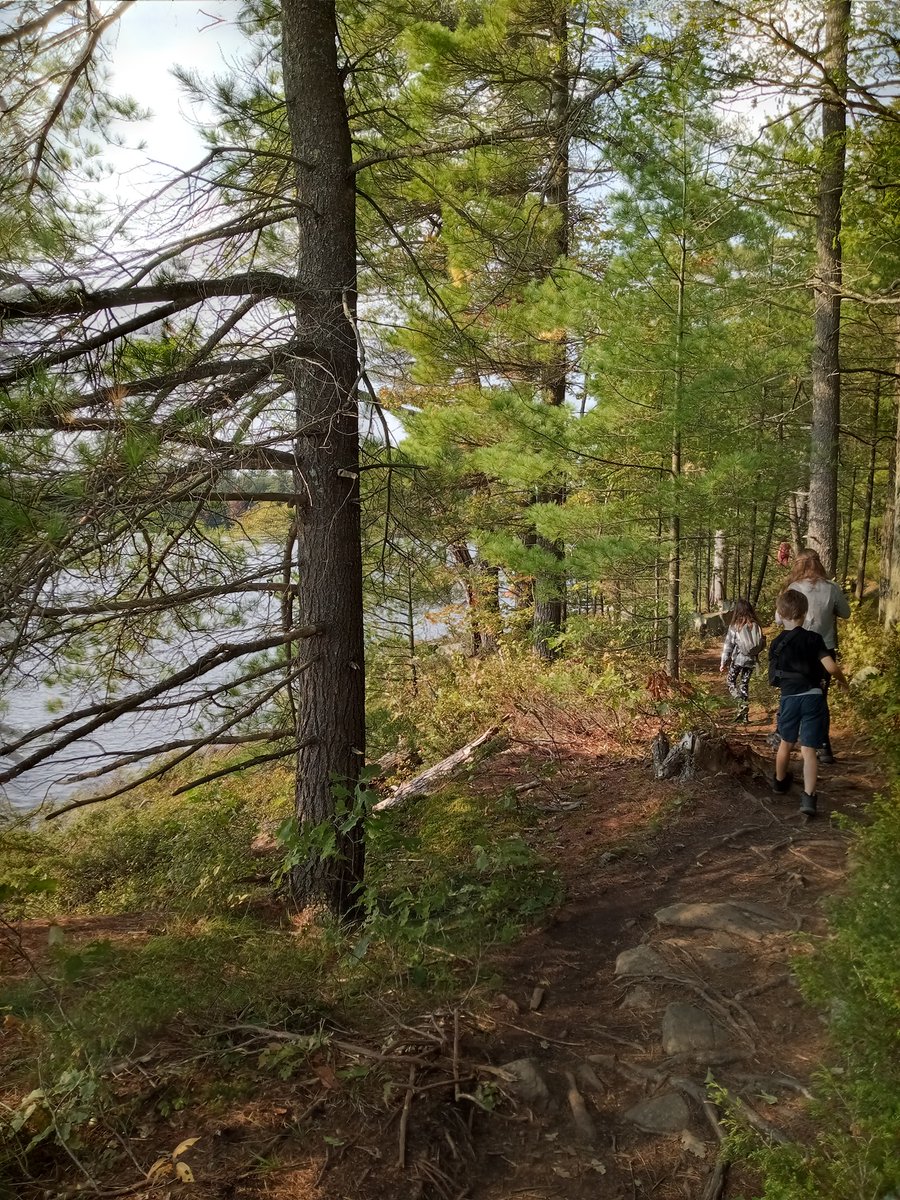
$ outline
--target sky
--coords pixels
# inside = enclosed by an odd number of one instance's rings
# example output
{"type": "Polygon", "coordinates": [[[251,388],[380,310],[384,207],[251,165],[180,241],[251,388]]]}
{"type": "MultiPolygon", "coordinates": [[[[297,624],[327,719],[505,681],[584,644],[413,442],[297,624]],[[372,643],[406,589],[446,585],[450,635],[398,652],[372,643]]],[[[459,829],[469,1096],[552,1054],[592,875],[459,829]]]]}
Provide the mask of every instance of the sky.
{"type": "Polygon", "coordinates": [[[162,165],[183,170],[200,159],[205,150],[192,121],[196,114],[171,74],[173,64],[190,68],[207,76],[224,73],[227,64],[246,49],[246,38],[236,24],[241,0],[135,0],[120,20],[116,32],[106,40],[112,67],[112,91],[130,96],[153,114],[149,120],[121,126],[121,131],[128,146],[135,147],[142,141],[146,143],[144,150],[119,150],[106,155],[118,174],[117,189],[124,198],[154,178],[157,182],[167,174],[162,165]]]}

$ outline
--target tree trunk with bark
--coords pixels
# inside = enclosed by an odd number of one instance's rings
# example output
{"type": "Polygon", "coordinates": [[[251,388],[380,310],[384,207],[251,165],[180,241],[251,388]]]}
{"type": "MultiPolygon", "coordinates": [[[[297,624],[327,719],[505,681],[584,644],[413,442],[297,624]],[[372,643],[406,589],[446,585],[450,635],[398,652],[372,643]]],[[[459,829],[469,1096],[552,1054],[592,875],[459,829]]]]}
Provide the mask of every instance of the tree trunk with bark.
{"type": "Polygon", "coordinates": [[[816,226],[816,277],[814,287],[814,344],[812,358],[812,414],[811,427],[808,541],[818,551],[829,577],[837,567],[837,506],[838,434],[840,418],[840,371],[839,348],[842,270],[841,215],[846,153],[846,98],[850,0],[825,0],[825,45],[822,62],[827,81],[823,84],[821,165],[819,177],[816,226]]]}
{"type": "Polygon", "coordinates": [[[719,609],[723,603],[725,598],[725,567],[726,547],[724,530],[714,530],[714,547],[709,592],[709,609],[719,609]]]}
{"type": "MultiPolygon", "coordinates": [[[[681,524],[682,424],[685,386],[684,353],[686,285],[687,281],[687,229],[681,231],[677,295],[675,338],[675,403],[671,453],[672,501],[669,524],[670,543],[669,552],[667,602],[667,671],[672,678],[677,679],[680,673],[680,598],[681,576],[681,524]]],[[[686,215],[687,176],[683,179],[682,210],[686,215]]]]}
{"type": "Polygon", "coordinates": [[[792,551],[795,555],[801,553],[804,548],[804,542],[802,531],[805,518],[806,506],[805,498],[800,493],[792,493],[788,498],[788,517],[790,526],[792,551]]]}
{"type": "Polygon", "coordinates": [[[293,891],[300,904],[323,903],[339,915],[353,912],[364,867],[363,825],[341,832],[336,816],[336,788],[353,797],[365,753],[364,659],[359,488],[358,404],[359,359],[355,328],[356,284],[355,196],[351,172],[351,142],[342,80],[338,65],[334,0],[282,0],[282,57],[287,119],[295,161],[298,287],[316,296],[315,304],[299,304],[296,311],[296,342],[312,350],[290,361],[285,371],[295,394],[294,484],[298,497],[296,621],[323,625],[324,634],[298,645],[300,693],[298,698],[296,812],[301,827],[334,827],[335,851],[326,855],[316,850],[293,872],[293,891]]]}
{"type": "MultiPolygon", "coordinates": [[[[885,497],[885,505],[880,528],[880,553],[878,587],[878,603],[879,619],[885,621],[885,610],[890,584],[891,567],[893,552],[896,480],[896,447],[892,443],[889,454],[887,466],[888,474],[885,497]]],[[[900,404],[895,400],[893,407],[893,426],[895,430],[900,426],[900,404]]]]}
{"type": "MultiPolygon", "coordinates": [[[[554,210],[557,221],[555,236],[551,241],[554,264],[569,254],[570,188],[569,157],[569,99],[570,83],[567,8],[562,4],[553,31],[558,51],[556,67],[551,77],[551,115],[553,130],[551,141],[551,163],[546,203],[554,210]]],[[[565,620],[565,550],[561,540],[546,538],[537,533],[536,544],[556,561],[553,569],[535,582],[533,622],[536,650],[542,659],[551,660],[557,655],[551,641],[562,631],[565,620]]],[[[554,345],[550,362],[547,366],[545,388],[546,402],[556,408],[565,405],[568,379],[568,338],[563,333],[554,345]]],[[[538,503],[563,505],[566,498],[565,484],[561,482],[541,490],[536,497],[538,503]]]]}
{"type": "Polygon", "coordinates": [[[893,449],[891,478],[889,484],[884,526],[882,558],[882,574],[879,613],[885,625],[890,626],[900,621],[900,315],[897,315],[895,328],[897,356],[896,396],[895,400],[896,420],[896,437],[893,449]]]}
{"type": "Polygon", "coordinates": [[[450,548],[454,559],[463,570],[462,581],[466,596],[473,655],[477,657],[491,653],[497,650],[500,619],[499,586],[499,569],[491,566],[472,554],[467,543],[455,543],[450,548]]]}
{"type": "Polygon", "coordinates": [[[769,509],[768,521],[765,537],[760,551],[758,572],[751,597],[751,602],[755,608],[758,603],[764,585],[772,543],[778,508],[778,493],[775,494],[769,509]]]}
{"type": "Polygon", "coordinates": [[[857,571],[856,588],[856,599],[861,602],[864,597],[871,526],[871,520],[874,492],[875,475],[877,464],[878,431],[879,425],[881,381],[876,379],[873,399],[871,433],[871,442],[866,481],[866,488],[864,500],[863,523],[857,571]]]}
{"type": "Polygon", "coordinates": [[[858,467],[854,465],[851,477],[851,484],[844,531],[844,549],[842,567],[840,578],[841,586],[846,588],[848,579],[849,561],[852,537],[852,528],[856,499],[856,486],[858,474],[858,467]]]}

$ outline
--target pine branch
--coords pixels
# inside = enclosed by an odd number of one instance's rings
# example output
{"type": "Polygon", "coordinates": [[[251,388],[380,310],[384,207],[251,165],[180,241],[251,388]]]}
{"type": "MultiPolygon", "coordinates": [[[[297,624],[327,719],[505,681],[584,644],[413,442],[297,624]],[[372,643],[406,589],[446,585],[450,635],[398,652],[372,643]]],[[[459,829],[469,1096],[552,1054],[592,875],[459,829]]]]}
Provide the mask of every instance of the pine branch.
{"type": "Polygon", "coordinates": [[[0,298],[0,320],[43,319],[68,315],[86,316],[100,311],[160,302],[167,302],[185,307],[213,298],[229,296],[255,296],[261,298],[275,298],[314,304],[320,297],[298,289],[296,278],[269,271],[249,271],[228,276],[160,282],[153,284],[107,288],[91,292],[80,290],[53,293],[34,288],[27,299],[0,298]]]}
{"type": "Polygon", "coordinates": [[[135,0],[124,0],[111,13],[97,22],[88,38],[81,56],[72,68],[49,113],[43,122],[36,142],[34,159],[27,191],[29,195],[36,184],[50,134],[60,117],[70,96],[78,81],[88,68],[100,39],[107,28],[116,23],[127,8],[132,4],[135,0]]]}

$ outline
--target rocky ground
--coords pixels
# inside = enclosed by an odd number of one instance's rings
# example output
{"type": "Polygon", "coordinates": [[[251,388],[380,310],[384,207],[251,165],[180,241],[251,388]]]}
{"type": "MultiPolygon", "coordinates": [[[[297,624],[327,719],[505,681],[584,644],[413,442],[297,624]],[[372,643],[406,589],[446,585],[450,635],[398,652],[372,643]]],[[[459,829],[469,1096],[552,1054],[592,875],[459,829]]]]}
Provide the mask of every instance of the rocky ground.
{"type": "Polygon", "coordinates": [[[727,770],[684,784],[643,782],[650,795],[671,788],[668,813],[658,832],[620,855],[583,855],[586,844],[600,845],[611,794],[641,787],[627,763],[584,800],[583,808],[554,822],[571,888],[569,902],[552,926],[521,944],[503,965],[507,988],[494,1010],[513,1089],[528,1105],[529,1117],[488,1129],[469,1180],[471,1200],[561,1200],[653,1196],[659,1199],[756,1195],[752,1176],[738,1166],[728,1175],[717,1163],[717,1145],[730,1121],[749,1126],[768,1139],[802,1138],[807,1122],[808,1084],[827,1051],[821,1017],[806,1006],[795,986],[792,961],[828,933],[824,903],[843,885],[848,834],[832,819],[837,813],[858,820],[876,782],[864,745],[845,734],[836,734],[837,764],[821,771],[819,820],[808,822],[798,812],[799,786],[784,798],[772,795],[768,780],[770,715],[754,704],[751,725],[726,730],[739,755],[749,747],[759,768],[738,775],[727,770]]]}

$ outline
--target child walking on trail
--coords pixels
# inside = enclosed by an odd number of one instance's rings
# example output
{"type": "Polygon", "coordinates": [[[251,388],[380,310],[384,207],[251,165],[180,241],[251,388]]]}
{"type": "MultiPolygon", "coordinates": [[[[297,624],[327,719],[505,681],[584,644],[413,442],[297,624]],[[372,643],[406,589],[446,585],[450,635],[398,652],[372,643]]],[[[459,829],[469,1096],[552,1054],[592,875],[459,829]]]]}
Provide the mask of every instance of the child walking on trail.
{"type": "MultiPolygon", "coordinates": [[[[803,627],[820,634],[833,658],[837,661],[838,640],[836,618],[846,619],[850,617],[849,603],[842,589],[828,578],[818,553],[810,548],[797,553],[785,588],[805,594],[808,605],[803,627]]],[[[826,718],[822,745],[818,749],[819,762],[827,765],[835,762],[830,737],[830,719],[827,710],[828,676],[823,686],[826,699],[826,718]]],[[[776,624],[780,622],[776,612],[776,624]]]]}
{"type": "Polygon", "coordinates": [[[735,722],[749,724],[749,681],[766,641],[756,613],[748,600],[741,599],[736,602],[723,646],[720,664],[720,673],[728,669],[727,684],[730,694],[739,702],[735,722]]]}
{"type": "Polygon", "coordinates": [[[827,718],[827,706],[823,685],[824,672],[835,678],[843,688],[848,686],[844,675],[819,633],[803,628],[808,609],[808,600],[803,592],[789,588],[779,595],[775,609],[785,630],[774,639],[769,652],[769,682],[781,690],[777,722],[779,744],[776,754],[773,787],[776,793],[785,794],[790,788],[794,778],[789,769],[790,757],[795,744],[799,741],[803,768],[803,791],[799,811],[809,819],[815,818],[817,811],[817,749],[823,744],[827,718]]]}

